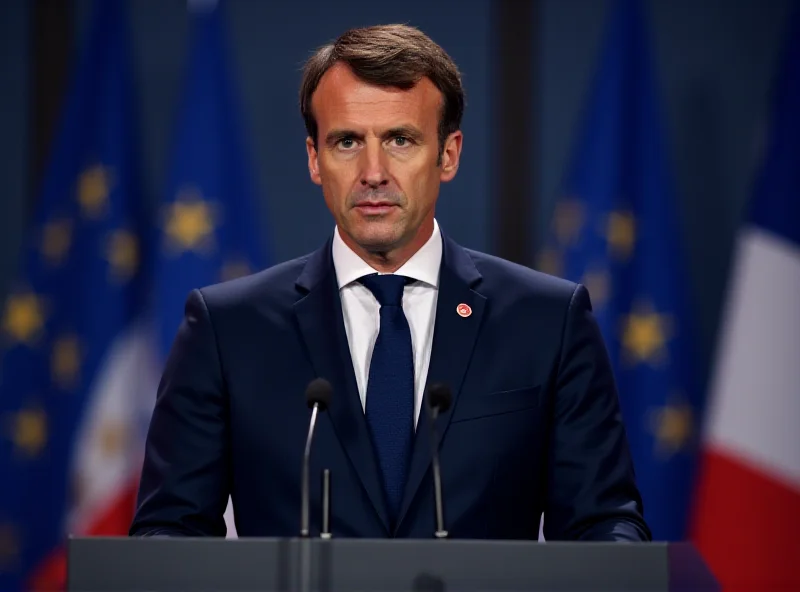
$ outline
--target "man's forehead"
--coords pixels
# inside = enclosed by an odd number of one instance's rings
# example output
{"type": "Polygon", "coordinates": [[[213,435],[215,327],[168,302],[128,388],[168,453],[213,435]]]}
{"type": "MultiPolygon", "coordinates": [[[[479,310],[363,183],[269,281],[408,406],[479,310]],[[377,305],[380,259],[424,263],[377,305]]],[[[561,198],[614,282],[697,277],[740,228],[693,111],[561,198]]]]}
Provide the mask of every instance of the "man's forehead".
{"type": "Polygon", "coordinates": [[[386,108],[401,110],[406,113],[415,112],[422,114],[428,110],[438,110],[442,100],[441,93],[429,79],[424,77],[413,87],[409,89],[372,84],[359,78],[344,64],[336,64],[323,75],[312,99],[312,107],[318,117],[325,112],[357,112],[361,110],[371,111],[386,108]]]}

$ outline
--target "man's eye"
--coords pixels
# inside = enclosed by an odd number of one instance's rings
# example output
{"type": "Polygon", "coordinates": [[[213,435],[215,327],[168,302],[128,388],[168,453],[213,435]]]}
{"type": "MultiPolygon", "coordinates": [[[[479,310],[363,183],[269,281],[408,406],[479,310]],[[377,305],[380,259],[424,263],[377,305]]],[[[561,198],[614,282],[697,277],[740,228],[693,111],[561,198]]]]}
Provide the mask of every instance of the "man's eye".
{"type": "Polygon", "coordinates": [[[355,144],[355,141],[351,138],[344,138],[339,141],[339,146],[344,149],[348,150],[352,148],[355,144]]]}
{"type": "Polygon", "coordinates": [[[398,136],[394,138],[393,137],[393,141],[397,147],[402,147],[407,146],[410,142],[409,138],[402,136],[398,136]]]}

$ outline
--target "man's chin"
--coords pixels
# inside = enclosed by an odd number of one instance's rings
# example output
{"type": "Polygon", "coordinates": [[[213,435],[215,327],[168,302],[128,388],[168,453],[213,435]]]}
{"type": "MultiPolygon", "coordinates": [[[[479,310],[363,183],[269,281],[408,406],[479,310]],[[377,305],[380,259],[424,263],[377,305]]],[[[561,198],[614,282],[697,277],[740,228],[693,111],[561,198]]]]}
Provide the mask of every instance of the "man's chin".
{"type": "Polygon", "coordinates": [[[353,235],[354,241],[363,249],[369,252],[376,253],[384,253],[395,249],[402,244],[402,234],[393,228],[386,228],[382,229],[376,228],[361,229],[353,235]]]}
{"type": "Polygon", "coordinates": [[[384,254],[392,251],[400,247],[402,243],[394,237],[370,237],[358,241],[359,246],[366,251],[375,254],[384,254]]]}

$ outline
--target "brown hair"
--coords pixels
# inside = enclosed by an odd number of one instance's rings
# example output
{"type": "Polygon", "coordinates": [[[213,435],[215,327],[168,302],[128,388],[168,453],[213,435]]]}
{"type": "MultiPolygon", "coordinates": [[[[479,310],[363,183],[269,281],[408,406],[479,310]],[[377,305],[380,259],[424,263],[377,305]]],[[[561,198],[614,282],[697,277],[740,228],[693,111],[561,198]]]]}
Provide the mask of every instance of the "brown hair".
{"type": "Polygon", "coordinates": [[[312,97],[323,75],[337,63],[345,63],[358,78],[370,84],[399,88],[405,90],[410,89],[425,76],[443,93],[443,102],[438,129],[439,151],[441,156],[447,136],[460,128],[465,101],[460,72],[449,55],[426,35],[416,28],[405,25],[394,24],[352,29],[348,30],[333,42],[318,49],[305,64],[300,91],[300,107],[308,135],[317,143],[318,127],[311,108],[312,97]]]}

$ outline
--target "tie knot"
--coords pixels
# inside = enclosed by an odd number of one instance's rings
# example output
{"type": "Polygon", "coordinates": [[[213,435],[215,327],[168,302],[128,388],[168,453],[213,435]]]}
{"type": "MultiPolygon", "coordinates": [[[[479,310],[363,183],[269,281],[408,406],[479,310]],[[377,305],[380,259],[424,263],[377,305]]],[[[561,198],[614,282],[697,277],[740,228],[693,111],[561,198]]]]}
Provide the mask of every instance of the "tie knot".
{"type": "Polygon", "coordinates": [[[409,279],[405,276],[390,274],[381,275],[377,274],[372,274],[362,277],[359,281],[372,292],[381,306],[401,306],[404,288],[409,279]]]}

